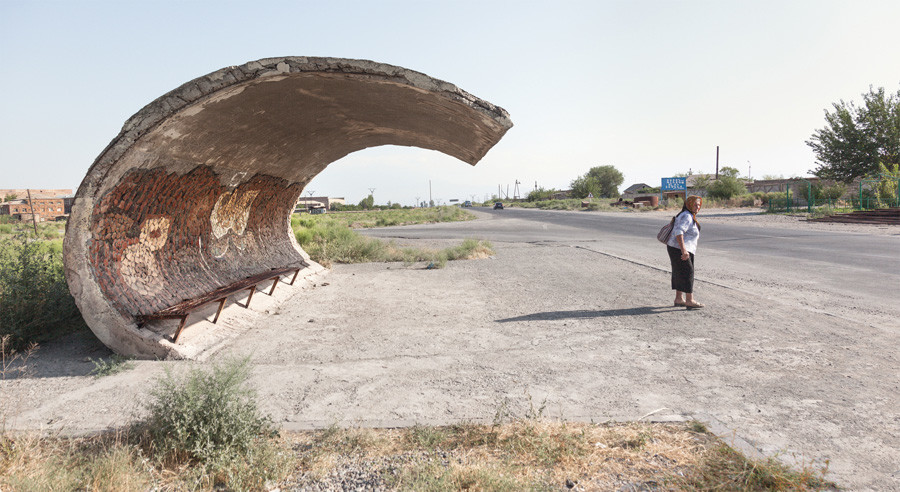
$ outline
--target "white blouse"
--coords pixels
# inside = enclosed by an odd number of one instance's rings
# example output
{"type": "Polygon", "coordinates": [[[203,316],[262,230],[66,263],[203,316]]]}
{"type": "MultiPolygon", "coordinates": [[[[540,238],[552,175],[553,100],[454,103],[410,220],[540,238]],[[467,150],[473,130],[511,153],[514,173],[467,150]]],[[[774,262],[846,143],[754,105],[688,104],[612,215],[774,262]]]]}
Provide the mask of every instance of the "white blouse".
{"type": "Polygon", "coordinates": [[[677,236],[683,235],[685,248],[689,253],[695,254],[700,234],[700,229],[693,219],[693,215],[687,211],[683,211],[676,217],[672,232],[667,243],[670,247],[671,246],[680,250],[680,246],[677,240],[677,236]]]}

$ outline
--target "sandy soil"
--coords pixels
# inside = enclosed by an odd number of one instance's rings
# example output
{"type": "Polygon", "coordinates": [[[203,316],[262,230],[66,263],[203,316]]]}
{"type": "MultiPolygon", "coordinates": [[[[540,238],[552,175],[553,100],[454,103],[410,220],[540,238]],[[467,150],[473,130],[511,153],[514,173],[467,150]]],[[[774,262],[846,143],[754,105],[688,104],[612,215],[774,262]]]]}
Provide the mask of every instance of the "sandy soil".
{"type": "MultiPolygon", "coordinates": [[[[519,417],[541,407],[546,417],[583,421],[700,419],[710,423],[730,442],[795,463],[829,463],[830,478],[853,490],[900,490],[900,360],[898,356],[900,307],[842,300],[838,290],[802,279],[776,277],[725,258],[705,257],[698,273],[698,295],[708,308],[691,312],[672,307],[665,262],[656,249],[617,246],[599,241],[574,244],[495,243],[496,255],[490,259],[452,263],[439,271],[395,264],[338,265],[312,288],[276,291],[275,297],[255,306],[258,315],[241,315],[241,306],[229,306],[215,329],[238,330],[243,335],[199,362],[135,361],[133,370],[97,379],[89,375],[94,360],[110,355],[89,333],[43,347],[28,362],[28,377],[8,377],[0,383],[2,421],[7,429],[76,433],[123,426],[139,416],[148,388],[168,369],[178,371],[231,357],[251,357],[260,405],[285,429],[304,429],[331,425],[394,426],[492,421],[500,411],[519,417]]],[[[798,219],[705,209],[703,221],[738,221],[763,227],[798,227],[798,219]]],[[[866,234],[898,234],[898,230],[802,222],[803,226],[866,234]]],[[[185,330],[192,337],[214,326],[204,321],[185,330]]]]}

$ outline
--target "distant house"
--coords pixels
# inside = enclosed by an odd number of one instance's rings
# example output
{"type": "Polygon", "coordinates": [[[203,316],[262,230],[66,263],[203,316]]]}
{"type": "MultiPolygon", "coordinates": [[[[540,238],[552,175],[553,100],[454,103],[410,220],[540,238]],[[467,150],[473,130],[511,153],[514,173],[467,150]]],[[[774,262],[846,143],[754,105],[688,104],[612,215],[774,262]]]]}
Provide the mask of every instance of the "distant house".
{"type": "Polygon", "coordinates": [[[651,188],[651,186],[645,183],[638,183],[630,186],[623,191],[623,195],[626,194],[634,194],[638,192],[638,190],[640,190],[646,188],[651,188]]]}
{"type": "Polygon", "coordinates": [[[645,183],[638,183],[630,186],[623,191],[621,195],[622,199],[633,199],[637,195],[639,190],[646,188],[651,188],[651,186],[645,183]]]}

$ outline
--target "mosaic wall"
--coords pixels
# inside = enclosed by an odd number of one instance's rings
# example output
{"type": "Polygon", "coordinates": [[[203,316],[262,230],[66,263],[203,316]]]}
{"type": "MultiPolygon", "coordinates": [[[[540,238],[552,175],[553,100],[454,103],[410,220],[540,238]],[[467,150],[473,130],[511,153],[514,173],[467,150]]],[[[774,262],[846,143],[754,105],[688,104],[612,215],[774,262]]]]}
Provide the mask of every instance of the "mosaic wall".
{"type": "Polygon", "coordinates": [[[148,314],[266,270],[299,264],[303,259],[291,242],[285,222],[302,190],[299,184],[260,174],[233,188],[222,185],[217,175],[208,166],[199,166],[186,175],[168,174],[162,169],[132,171],[112,190],[96,202],[93,214],[90,259],[100,288],[120,312],[127,315],[148,314]]]}

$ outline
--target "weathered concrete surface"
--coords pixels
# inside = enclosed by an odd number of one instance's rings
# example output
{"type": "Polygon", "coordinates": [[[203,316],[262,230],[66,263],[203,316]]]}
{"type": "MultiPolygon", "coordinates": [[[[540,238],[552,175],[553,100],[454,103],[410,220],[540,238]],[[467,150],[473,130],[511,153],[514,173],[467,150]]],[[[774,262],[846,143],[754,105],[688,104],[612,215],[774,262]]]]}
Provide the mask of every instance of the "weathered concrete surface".
{"type": "Polygon", "coordinates": [[[329,164],[350,153],[373,146],[393,144],[438,150],[473,165],[513,126],[506,111],[442,81],[402,68],[368,61],[327,58],[288,57],[265,59],[218,71],[191,81],[154,101],[133,116],[93,164],[79,188],[67,229],[64,258],[68,284],[86,321],[101,341],[118,353],[141,357],[192,358],[217,341],[206,338],[202,345],[169,342],[172,322],[159,322],[138,327],[134,316],[147,314],[271,268],[302,264],[302,277],[323,271],[297,244],[290,230],[289,216],[304,186],[329,164]]]}

